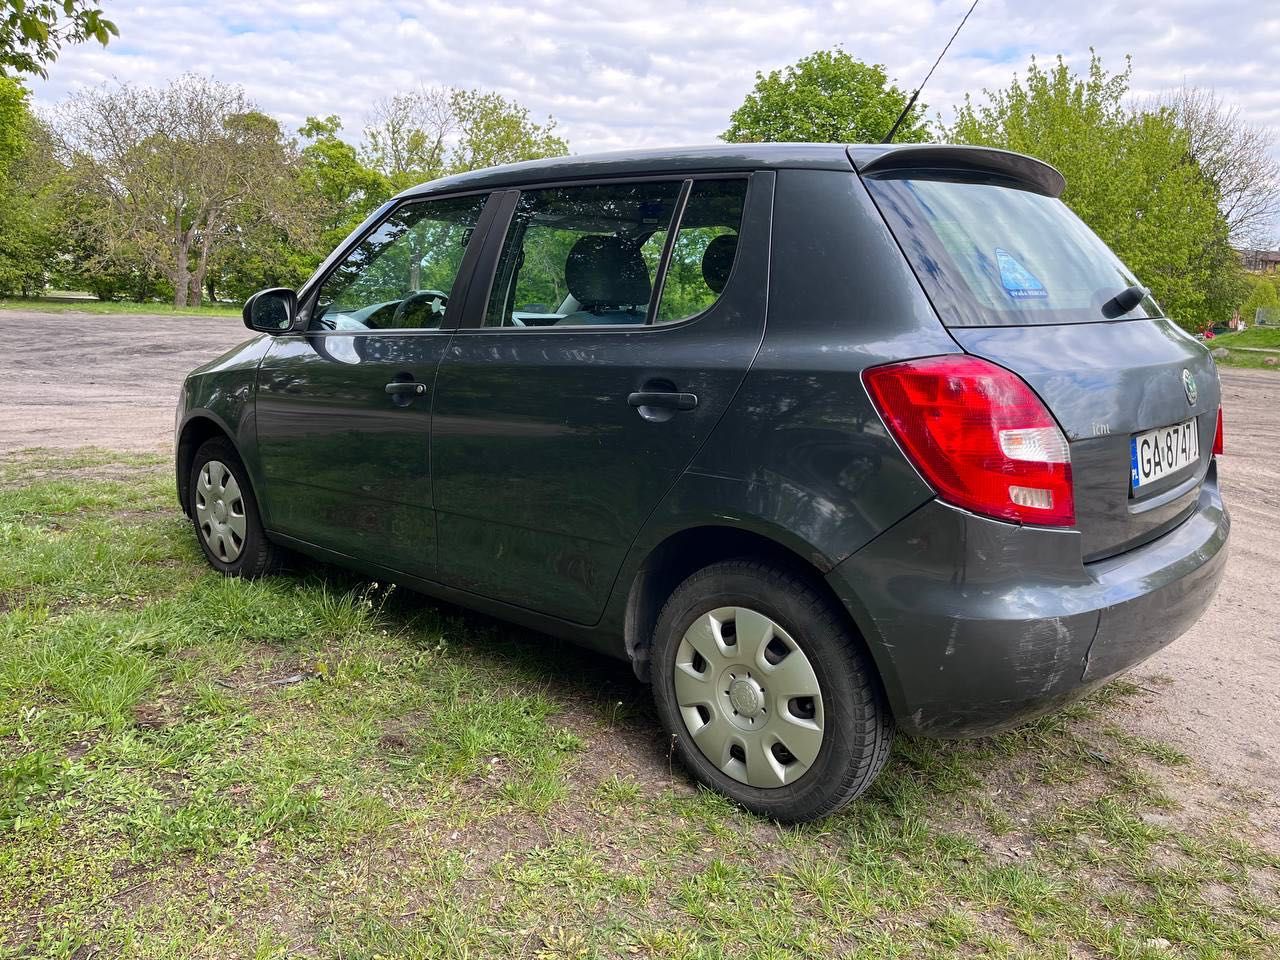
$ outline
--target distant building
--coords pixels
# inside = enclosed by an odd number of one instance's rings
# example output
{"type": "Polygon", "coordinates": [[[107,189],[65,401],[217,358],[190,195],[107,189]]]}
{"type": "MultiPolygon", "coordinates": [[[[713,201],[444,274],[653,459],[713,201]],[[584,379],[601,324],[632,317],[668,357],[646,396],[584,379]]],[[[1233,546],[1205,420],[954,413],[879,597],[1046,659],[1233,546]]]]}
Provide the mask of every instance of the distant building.
{"type": "Polygon", "coordinates": [[[1280,251],[1254,250],[1237,250],[1243,266],[1248,271],[1260,273],[1275,273],[1280,272],[1280,251]]]}

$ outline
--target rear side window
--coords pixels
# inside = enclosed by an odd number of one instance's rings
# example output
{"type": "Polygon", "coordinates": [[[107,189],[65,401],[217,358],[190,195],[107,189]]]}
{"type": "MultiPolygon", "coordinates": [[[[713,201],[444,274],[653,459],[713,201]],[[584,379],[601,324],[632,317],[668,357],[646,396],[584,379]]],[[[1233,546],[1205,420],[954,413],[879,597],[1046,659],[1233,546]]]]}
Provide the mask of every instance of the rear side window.
{"type": "Polygon", "coordinates": [[[673,322],[695,316],[707,310],[716,302],[728,281],[736,256],[747,183],[745,179],[695,181],[692,185],[676,236],[666,274],[663,280],[661,297],[654,319],[656,323],[673,322]]]}
{"type": "MultiPolygon", "coordinates": [[[[1059,200],[1010,185],[904,176],[866,177],[866,184],[938,312],[948,326],[1063,324],[1105,321],[1103,304],[1138,281],[1108,247],[1059,200]]],[[[1127,319],[1161,316],[1155,301],[1148,296],[1122,317],[1127,319]]]]}
{"type": "Polygon", "coordinates": [[[682,181],[595,185],[522,191],[506,238],[484,320],[484,326],[564,326],[645,324],[655,273],[682,187],[682,181]]]}
{"type": "Polygon", "coordinates": [[[681,180],[559,187],[522,191],[504,241],[483,323],[489,327],[574,327],[638,325],[673,322],[698,315],[714,304],[727,282],[734,262],[748,181],[745,177],[721,180],[681,180]],[[669,237],[677,217],[675,241],[669,237]],[[665,273],[662,264],[670,249],[665,273]]]}

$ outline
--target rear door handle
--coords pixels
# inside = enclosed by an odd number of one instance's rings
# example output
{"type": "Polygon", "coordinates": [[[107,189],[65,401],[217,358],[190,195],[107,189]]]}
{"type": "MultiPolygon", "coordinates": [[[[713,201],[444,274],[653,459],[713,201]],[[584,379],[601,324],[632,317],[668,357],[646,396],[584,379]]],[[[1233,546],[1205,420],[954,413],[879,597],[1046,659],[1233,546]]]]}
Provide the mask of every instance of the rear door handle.
{"type": "Polygon", "coordinates": [[[680,411],[693,410],[698,404],[698,398],[696,394],[665,391],[651,392],[631,392],[627,398],[628,405],[632,407],[639,407],[662,408],[680,411]]]}
{"type": "Polygon", "coordinates": [[[393,381],[385,385],[385,393],[394,396],[412,396],[425,394],[427,387],[425,383],[414,381],[393,381]]]}

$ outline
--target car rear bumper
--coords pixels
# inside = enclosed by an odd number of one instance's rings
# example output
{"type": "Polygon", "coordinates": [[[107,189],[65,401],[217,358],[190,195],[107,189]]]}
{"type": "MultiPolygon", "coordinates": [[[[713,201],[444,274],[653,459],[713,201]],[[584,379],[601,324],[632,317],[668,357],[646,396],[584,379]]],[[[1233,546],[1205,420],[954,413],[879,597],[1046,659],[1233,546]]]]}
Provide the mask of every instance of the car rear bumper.
{"type": "Polygon", "coordinates": [[[1020,527],[986,519],[933,500],[830,571],[827,578],[860,627],[876,661],[900,729],[912,734],[945,737],[979,736],[997,732],[1068,703],[1159,650],[1189,629],[1209,604],[1225,567],[1230,521],[1220,496],[1215,465],[1210,468],[1194,510],[1180,525],[1152,542],[1101,562],[1082,564],[1079,535],[1073,531],[1020,527]]]}

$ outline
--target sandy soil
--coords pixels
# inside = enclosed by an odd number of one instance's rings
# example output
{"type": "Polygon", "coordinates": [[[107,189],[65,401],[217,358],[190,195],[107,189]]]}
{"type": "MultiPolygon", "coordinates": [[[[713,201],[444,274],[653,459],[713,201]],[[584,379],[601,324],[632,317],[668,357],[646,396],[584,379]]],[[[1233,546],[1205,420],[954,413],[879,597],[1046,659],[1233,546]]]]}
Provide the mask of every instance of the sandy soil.
{"type": "MultiPolygon", "coordinates": [[[[1177,745],[1223,782],[1259,788],[1274,801],[1280,790],[1280,374],[1262,370],[1224,370],[1223,375],[1227,449],[1220,468],[1234,526],[1227,578],[1209,611],[1191,631],[1132,674],[1148,693],[1130,710],[1135,731],[1177,745]]],[[[35,446],[66,448],[89,445],[125,450],[157,450],[171,445],[176,392],[185,372],[242,342],[248,333],[237,318],[59,315],[12,311],[0,313],[0,453],[35,446]]]]}
{"type": "Polygon", "coordinates": [[[89,445],[128,451],[152,451],[172,446],[176,400],[182,379],[192,368],[212,360],[252,335],[237,317],[91,315],[75,313],[57,314],[0,310],[0,452],[31,447],[75,447],[89,445]]]}

